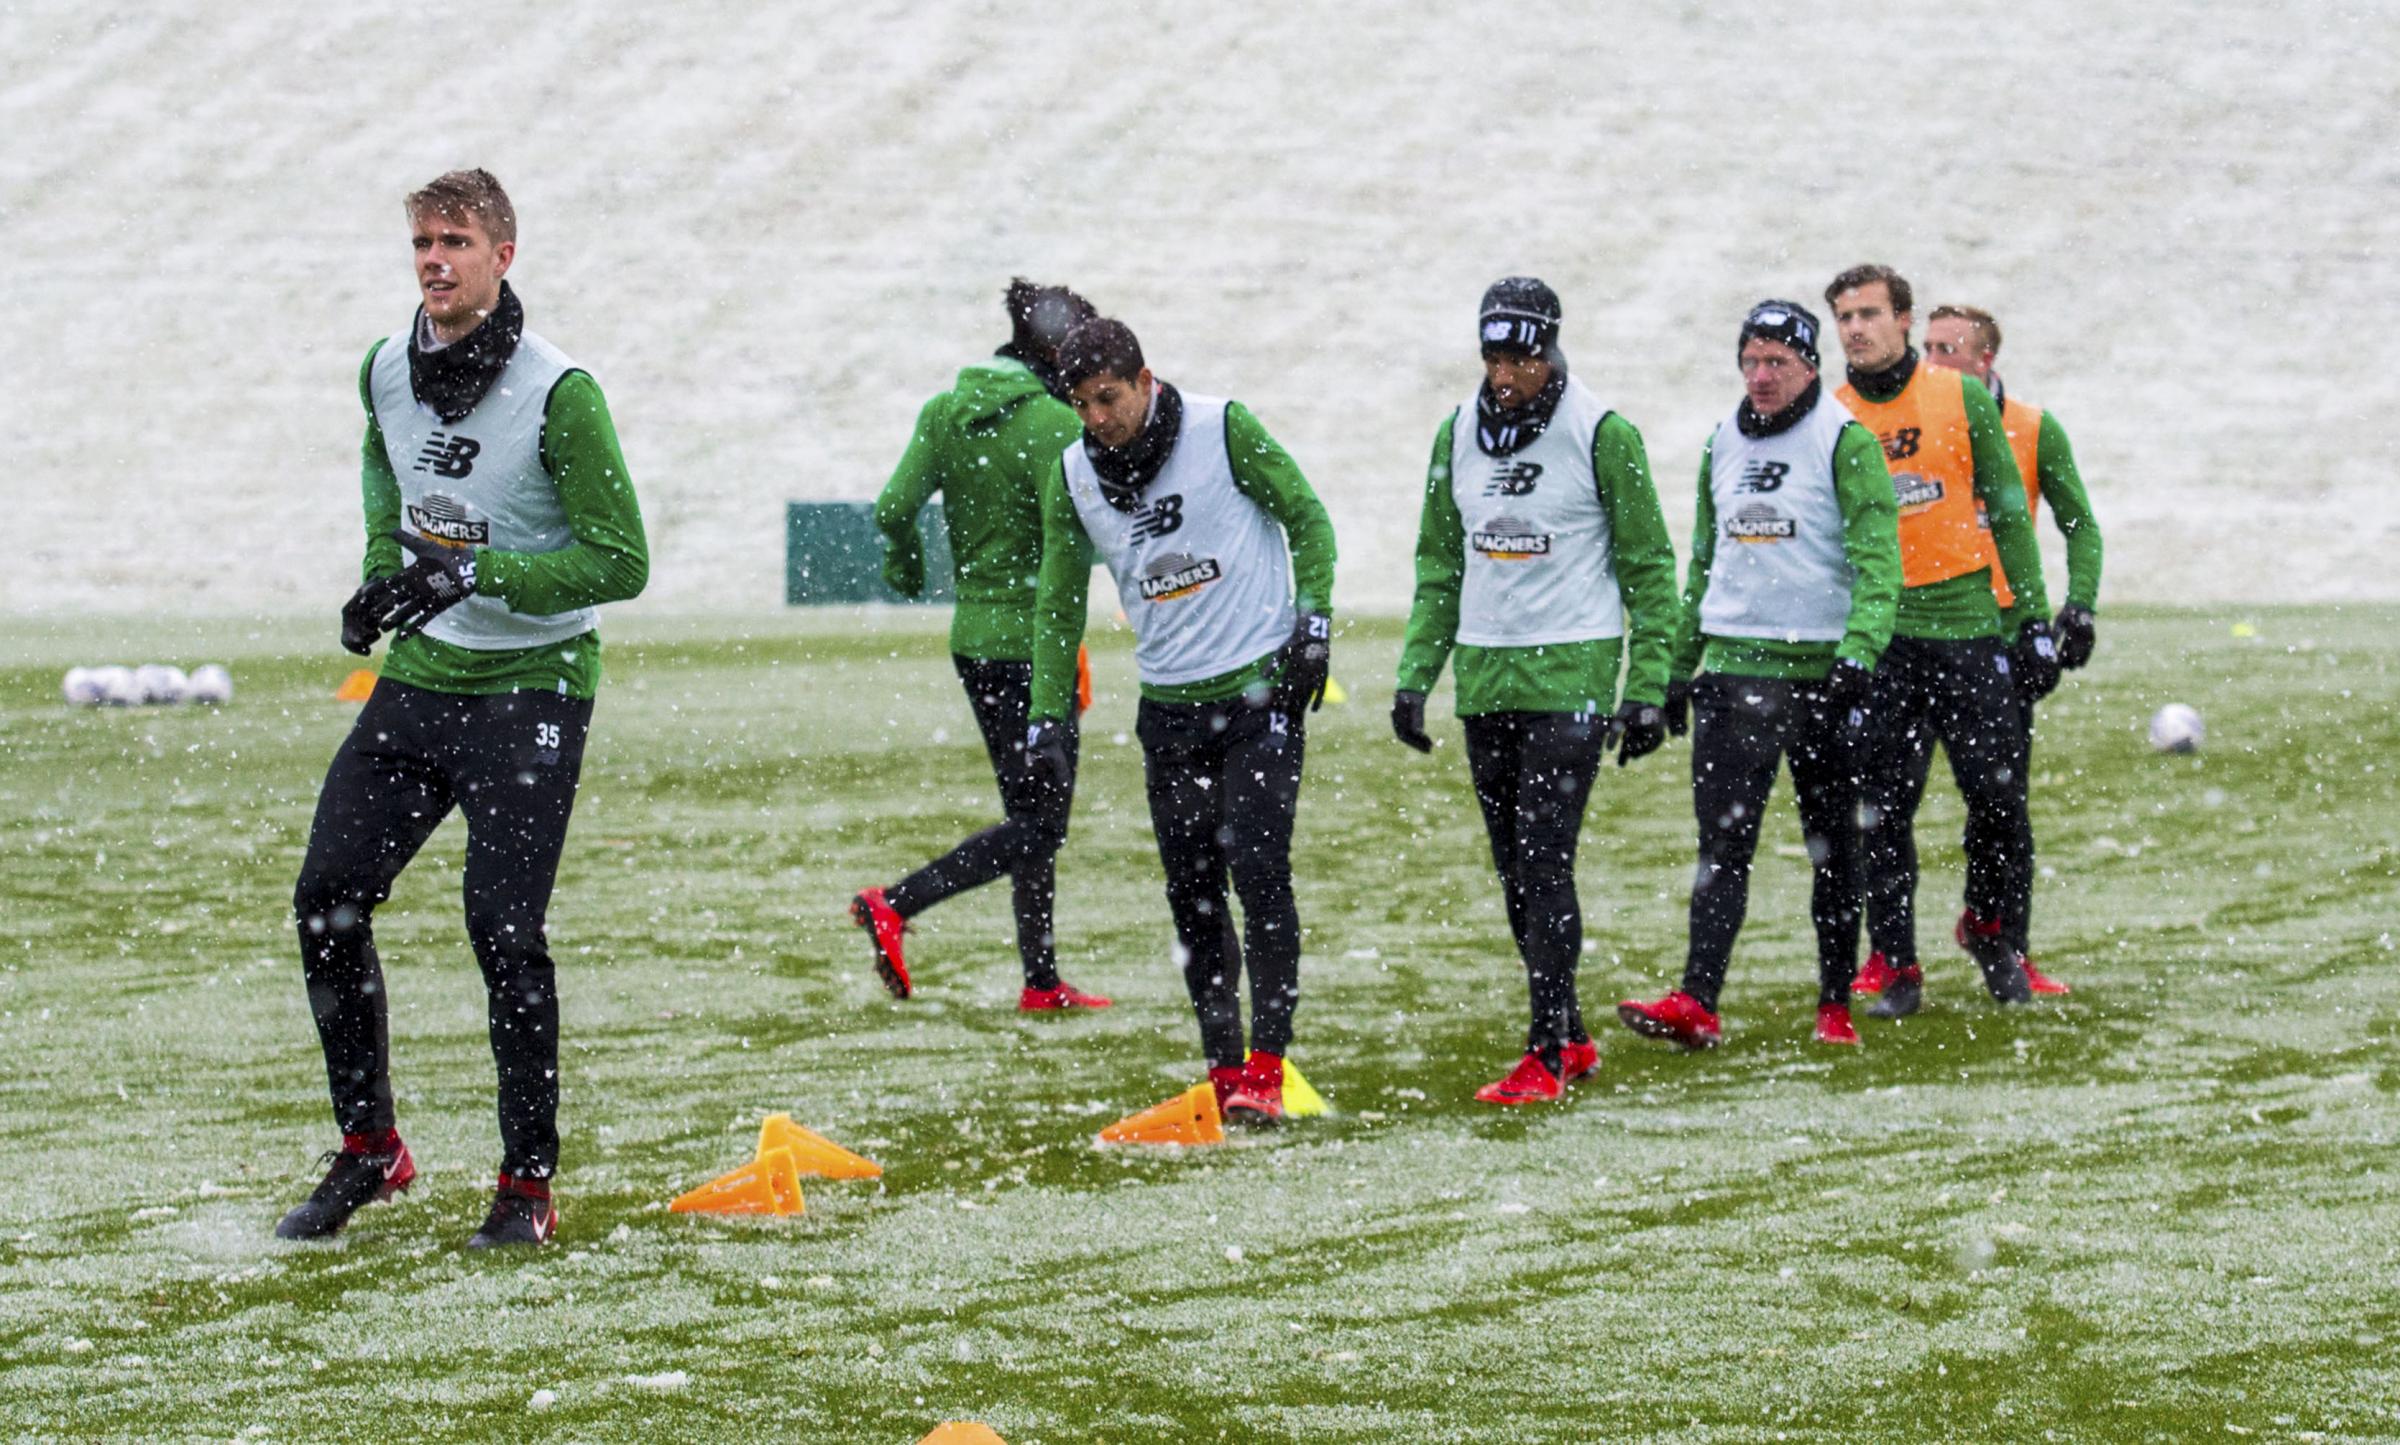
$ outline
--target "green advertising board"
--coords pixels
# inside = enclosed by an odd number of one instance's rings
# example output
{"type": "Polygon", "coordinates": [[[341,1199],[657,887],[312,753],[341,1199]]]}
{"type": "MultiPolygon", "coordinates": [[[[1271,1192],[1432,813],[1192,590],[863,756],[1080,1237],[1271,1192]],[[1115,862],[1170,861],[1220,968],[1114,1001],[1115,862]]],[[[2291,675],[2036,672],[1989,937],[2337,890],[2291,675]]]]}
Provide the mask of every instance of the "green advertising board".
{"type": "Polygon", "coordinates": [[[887,587],[881,573],[885,541],[874,520],[871,502],[791,502],[787,504],[786,604],[791,605],[849,605],[863,603],[906,603],[949,604],[953,599],[951,553],[942,508],[938,503],[927,506],[917,520],[925,545],[925,590],[919,598],[904,598],[887,587]]]}

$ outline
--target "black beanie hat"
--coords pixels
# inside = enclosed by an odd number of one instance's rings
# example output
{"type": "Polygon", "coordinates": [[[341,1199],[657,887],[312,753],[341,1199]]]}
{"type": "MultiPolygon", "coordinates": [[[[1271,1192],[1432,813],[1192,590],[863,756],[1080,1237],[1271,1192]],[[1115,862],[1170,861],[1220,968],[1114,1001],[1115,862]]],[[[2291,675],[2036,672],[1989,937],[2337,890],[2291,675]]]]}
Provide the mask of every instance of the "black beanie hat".
{"type": "Polygon", "coordinates": [[[1760,337],[1786,345],[1803,356],[1813,369],[1820,365],[1817,340],[1819,329],[1818,319],[1802,305],[1785,300],[1766,300],[1754,306],[1744,319],[1737,343],[1737,356],[1751,338],[1760,337]]]}
{"type": "Polygon", "coordinates": [[[1509,277],[1494,283],[1485,291],[1479,306],[1478,332],[1482,348],[1533,356],[1547,356],[1555,351],[1563,311],[1557,294],[1541,280],[1528,277],[1509,277]]]}

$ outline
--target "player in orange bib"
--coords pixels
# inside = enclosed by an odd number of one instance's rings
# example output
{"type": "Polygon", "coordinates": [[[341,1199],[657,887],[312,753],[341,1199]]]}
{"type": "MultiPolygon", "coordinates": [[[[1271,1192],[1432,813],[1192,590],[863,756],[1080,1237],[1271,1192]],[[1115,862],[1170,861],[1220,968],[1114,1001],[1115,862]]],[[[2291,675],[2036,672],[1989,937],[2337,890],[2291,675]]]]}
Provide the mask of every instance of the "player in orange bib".
{"type": "Polygon", "coordinates": [[[1903,588],[1892,641],[1882,657],[1870,703],[1861,797],[1867,832],[1867,913],[1876,964],[1889,971],[1871,1017],[1904,1018],[1922,1006],[1922,977],[1913,936],[1917,863],[1912,827],[1937,741],[1942,745],[1969,814],[1968,876],[1955,937],[1977,963],[1991,997],[2006,1004],[2031,998],[2011,923],[2029,892],[2032,863],[2022,781],[2027,750],[2019,688],[2045,695],[2056,683],[2058,667],[2034,532],[1998,408],[1981,384],[1957,371],[1925,367],[1909,341],[1913,300],[1908,282],[1889,267],[1869,265],[1846,270],[1825,289],[1850,368],[1838,399],[1882,441],[1898,504],[1903,588]],[[2004,564],[2014,595],[2004,611],[1994,591],[1995,566],[2004,564]]]}
{"type": "MultiPolygon", "coordinates": [[[[2096,643],[2095,607],[2102,565],[2102,536],[2066,433],[2054,414],[2008,394],[1994,366],[2001,341],[1999,322],[1987,311],[1968,306],[1947,305],[1934,307],[1929,316],[1925,352],[1928,363],[1956,369],[1983,382],[1999,404],[2012,453],[2026,487],[2028,510],[2038,520],[2044,500],[2066,543],[2067,600],[2054,621],[2061,667],[2072,671],[2087,664],[2096,643]]],[[[2066,994],[2067,986],[2043,975],[2030,956],[2028,934],[2031,896],[2011,912],[2011,944],[2023,955],[2028,980],[2036,993],[2066,994]]],[[[2020,705],[2030,740],[2036,697],[2020,688],[2020,705]]],[[[1996,595],[2004,608],[2013,600],[2004,574],[1994,572],[1996,595]]],[[[2029,833],[2023,844],[2029,851],[2034,844],[2029,833]]],[[[2030,782],[2029,768],[2020,778],[2030,782]]]]}

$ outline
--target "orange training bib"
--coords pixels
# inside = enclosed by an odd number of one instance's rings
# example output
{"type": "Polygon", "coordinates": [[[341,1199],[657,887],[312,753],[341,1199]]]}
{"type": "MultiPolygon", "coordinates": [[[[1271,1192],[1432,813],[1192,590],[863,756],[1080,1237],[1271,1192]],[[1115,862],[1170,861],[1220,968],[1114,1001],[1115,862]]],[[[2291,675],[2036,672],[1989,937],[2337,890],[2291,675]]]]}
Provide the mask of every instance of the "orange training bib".
{"type": "Polygon", "coordinates": [[[1989,568],[1998,573],[1996,558],[1974,495],[1975,470],[1960,373],[1920,363],[1902,393],[1887,402],[1871,402],[1848,383],[1839,388],[1839,399],[1882,441],[1899,507],[1899,534],[1905,587],[1918,587],[1989,568]]]}

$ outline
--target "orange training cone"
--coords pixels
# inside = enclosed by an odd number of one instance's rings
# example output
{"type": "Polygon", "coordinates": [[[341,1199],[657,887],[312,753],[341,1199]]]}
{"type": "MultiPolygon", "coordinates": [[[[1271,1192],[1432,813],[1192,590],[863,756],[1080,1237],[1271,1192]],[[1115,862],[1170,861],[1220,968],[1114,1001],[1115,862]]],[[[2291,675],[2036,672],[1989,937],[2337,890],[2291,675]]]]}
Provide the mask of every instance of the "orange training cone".
{"type": "Polygon", "coordinates": [[[878,1163],[852,1152],[795,1123],[787,1113],[769,1114],[761,1128],[758,1150],[761,1159],[775,1149],[787,1150],[801,1176],[831,1179],[878,1179],[883,1171],[878,1163]]]}
{"type": "Polygon", "coordinates": [[[691,1213],[787,1215],[805,1213],[796,1165],[789,1150],[776,1149],[763,1152],[760,1157],[676,1198],[670,1205],[671,1212],[691,1213]]]}
{"type": "Polygon", "coordinates": [[[351,702],[364,702],[369,698],[377,681],[377,673],[368,669],[357,669],[350,673],[337,688],[335,695],[336,701],[351,702]]]}
{"type": "Polygon", "coordinates": [[[918,1445],[1006,1445],[1005,1440],[989,1427],[978,1422],[952,1421],[938,1426],[920,1441],[918,1445]]]}
{"type": "Polygon", "coordinates": [[[1203,1082],[1171,1099],[1129,1116],[1101,1131],[1099,1142],[1119,1144],[1176,1144],[1193,1145],[1222,1143],[1225,1137],[1212,1084],[1203,1082]]]}

